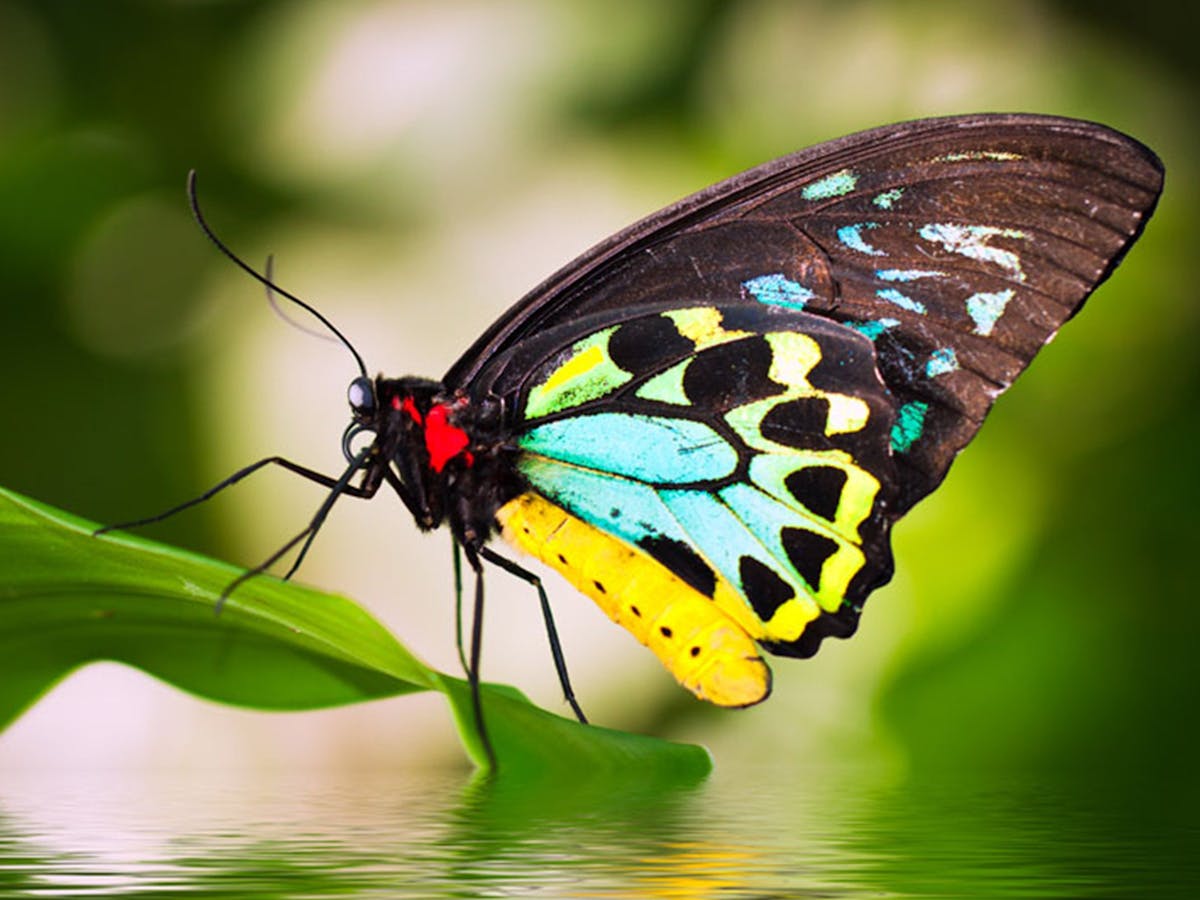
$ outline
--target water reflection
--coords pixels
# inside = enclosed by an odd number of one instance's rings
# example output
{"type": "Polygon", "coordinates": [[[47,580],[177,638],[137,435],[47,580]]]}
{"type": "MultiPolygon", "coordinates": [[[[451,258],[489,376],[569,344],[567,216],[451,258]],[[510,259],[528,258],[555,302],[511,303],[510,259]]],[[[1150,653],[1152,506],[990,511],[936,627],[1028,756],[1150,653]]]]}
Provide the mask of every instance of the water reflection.
{"type": "Polygon", "coordinates": [[[403,897],[803,898],[812,897],[1095,897],[1194,896],[1198,881],[1195,832],[1157,814],[1147,791],[1098,791],[1095,785],[1069,789],[1038,780],[893,782],[883,772],[721,771],[706,783],[670,786],[580,779],[568,785],[473,781],[454,772],[370,773],[346,780],[299,772],[267,778],[211,773],[190,776],[83,773],[44,775],[0,774],[0,897],[159,896],[168,891],[210,897],[360,896],[403,897]]]}

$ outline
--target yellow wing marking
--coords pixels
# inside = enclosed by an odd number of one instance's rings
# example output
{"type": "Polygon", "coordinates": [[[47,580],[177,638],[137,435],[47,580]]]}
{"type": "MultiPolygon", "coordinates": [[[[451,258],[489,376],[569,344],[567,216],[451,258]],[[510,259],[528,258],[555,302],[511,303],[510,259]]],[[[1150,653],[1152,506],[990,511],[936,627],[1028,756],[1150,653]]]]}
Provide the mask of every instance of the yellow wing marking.
{"type": "Polygon", "coordinates": [[[693,342],[695,352],[745,337],[751,336],[751,332],[735,330],[728,330],[723,327],[723,313],[715,307],[694,307],[668,311],[662,314],[672,320],[679,334],[693,342]]]}
{"type": "Polygon", "coordinates": [[[538,383],[531,386],[524,411],[525,418],[529,419],[548,415],[604,396],[631,380],[633,375],[617,366],[608,355],[607,345],[617,325],[590,335],[574,344],[564,359],[538,383]]]}
{"type": "Polygon", "coordinates": [[[542,385],[542,389],[549,393],[559,390],[565,383],[585,375],[606,360],[605,354],[601,347],[593,345],[578,353],[557,369],[542,385]]]}
{"type": "Polygon", "coordinates": [[[501,508],[496,515],[506,541],[551,566],[654,653],[680,683],[698,697],[723,707],[743,707],[763,701],[771,690],[771,673],[747,631],[711,600],[685,583],[647,554],[577,518],[537,494],[524,493],[501,508]]]}

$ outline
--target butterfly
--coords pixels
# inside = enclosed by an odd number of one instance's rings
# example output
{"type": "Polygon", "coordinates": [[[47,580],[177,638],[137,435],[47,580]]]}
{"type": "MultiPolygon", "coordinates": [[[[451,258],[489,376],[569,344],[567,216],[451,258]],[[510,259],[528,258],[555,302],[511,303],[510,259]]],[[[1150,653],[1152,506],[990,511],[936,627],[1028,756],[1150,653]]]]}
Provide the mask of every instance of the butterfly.
{"type": "Polygon", "coordinates": [[[1161,191],[1164,169],[1155,154],[1134,140],[1099,124],[1038,115],[971,115],[906,122],[854,134],[763,164],[674,204],[604,241],[541,283],[489,327],[441,379],[369,377],[359,354],[331,323],[301,300],[353,353],[361,371],[348,388],[351,422],[342,439],[347,469],[336,479],[277,458],[258,462],[226,482],[277,462],[332,489],[310,526],[266,564],[303,539],[306,549],[339,494],[369,498],[385,485],[401,499],[422,531],[447,527],[476,578],[468,669],[480,732],[487,741],[478,691],[485,563],[522,578],[537,589],[563,691],[581,721],[541,579],[492,545],[497,537],[554,569],[651,650],[686,690],[721,707],[749,707],[770,694],[771,674],[762,653],[809,658],[826,638],[853,635],[867,597],[893,575],[889,535],[893,523],[938,486],[993,404],[1114,268],[1145,226],[1161,191]]]}

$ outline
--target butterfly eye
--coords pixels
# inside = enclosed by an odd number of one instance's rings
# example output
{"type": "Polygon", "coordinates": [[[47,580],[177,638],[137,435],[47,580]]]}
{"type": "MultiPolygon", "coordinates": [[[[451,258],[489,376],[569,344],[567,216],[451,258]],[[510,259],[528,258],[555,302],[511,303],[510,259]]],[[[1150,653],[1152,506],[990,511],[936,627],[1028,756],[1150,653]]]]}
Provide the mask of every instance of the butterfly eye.
{"type": "Polygon", "coordinates": [[[348,390],[348,400],[352,410],[357,415],[368,415],[374,412],[375,406],[375,397],[372,383],[367,377],[359,376],[350,383],[348,390]]]}

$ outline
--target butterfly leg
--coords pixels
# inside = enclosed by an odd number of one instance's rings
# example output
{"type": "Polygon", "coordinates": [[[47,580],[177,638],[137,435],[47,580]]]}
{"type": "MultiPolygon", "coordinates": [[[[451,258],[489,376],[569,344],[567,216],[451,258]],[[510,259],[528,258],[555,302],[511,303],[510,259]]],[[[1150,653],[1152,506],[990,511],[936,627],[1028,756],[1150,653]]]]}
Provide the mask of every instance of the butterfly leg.
{"type": "Polygon", "coordinates": [[[349,492],[352,496],[371,497],[378,489],[378,482],[372,482],[361,488],[352,488],[349,482],[361,468],[370,448],[365,448],[352,461],[342,476],[331,484],[329,493],[305,529],[291,539],[259,565],[242,573],[221,593],[216,606],[216,613],[220,613],[226,601],[241,584],[263,573],[296,545],[304,541],[299,554],[284,576],[284,580],[289,579],[300,565],[319,530],[322,526],[338,497],[349,492]]]}
{"type": "Polygon", "coordinates": [[[370,448],[364,448],[350,463],[343,475],[331,486],[330,493],[315,514],[309,525],[307,538],[297,556],[283,578],[288,581],[299,567],[311,546],[316,535],[332,508],[338,497],[345,494],[368,499],[376,493],[380,482],[374,481],[352,491],[350,481],[359,470],[363,468],[366,459],[370,452],[370,448]]]}
{"type": "Polygon", "coordinates": [[[464,548],[468,563],[475,574],[475,592],[469,661],[467,673],[471,694],[476,727],[487,756],[493,770],[497,769],[497,760],[485,725],[480,690],[480,673],[484,604],[484,592],[483,569],[477,550],[468,545],[464,548]]]}
{"type": "MultiPolygon", "coordinates": [[[[96,536],[117,530],[125,530],[159,522],[211,498],[221,491],[236,484],[260,469],[272,464],[280,466],[311,481],[331,489],[339,484],[340,479],[323,474],[282,457],[272,456],[260,460],[237,471],[205,492],[174,507],[150,517],[104,526],[94,531],[92,535],[96,536]]],[[[358,497],[370,497],[375,491],[368,493],[347,484],[339,492],[358,497]]]]}
{"type": "Polygon", "coordinates": [[[457,540],[452,538],[452,559],[455,600],[455,627],[456,647],[463,672],[468,672],[469,668],[464,650],[462,635],[462,574],[461,547],[457,540]]]}
{"type": "Polygon", "coordinates": [[[538,595],[549,641],[555,668],[566,700],[574,712],[579,722],[586,724],[588,721],[577,701],[571,684],[549,601],[540,577],[486,547],[481,547],[479,552],[484,559],[534,587],[538,595]]]}

